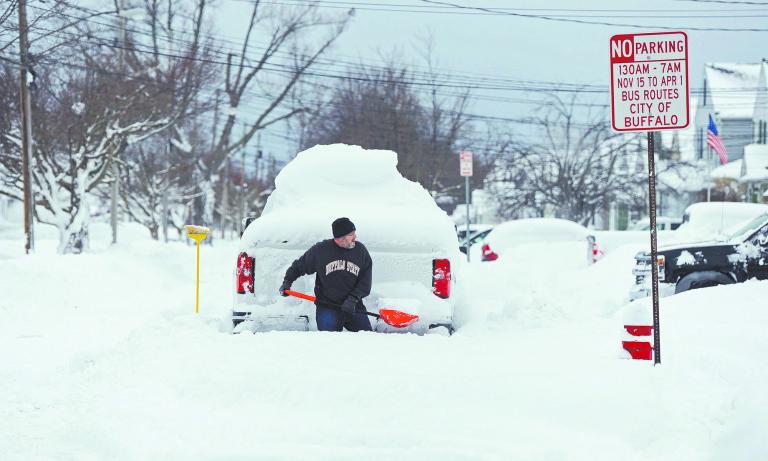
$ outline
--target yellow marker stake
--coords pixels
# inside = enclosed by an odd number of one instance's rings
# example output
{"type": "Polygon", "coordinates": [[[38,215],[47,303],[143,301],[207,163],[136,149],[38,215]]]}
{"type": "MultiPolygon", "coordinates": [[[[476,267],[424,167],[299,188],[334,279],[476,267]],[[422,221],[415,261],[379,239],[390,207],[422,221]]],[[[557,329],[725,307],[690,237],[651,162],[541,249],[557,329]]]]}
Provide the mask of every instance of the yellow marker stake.
{"type": "Polygon", "coordinates": [[[200,244],[207,236],[209,232],[208,228],[201,226],[189,225],[185,225],[185,229],[186,229],[189,237],[196,241],[197,253],[196,285],[196,299],[195,310],[196,314],[199,313],[199,302],[200,258],[200,244]]]}

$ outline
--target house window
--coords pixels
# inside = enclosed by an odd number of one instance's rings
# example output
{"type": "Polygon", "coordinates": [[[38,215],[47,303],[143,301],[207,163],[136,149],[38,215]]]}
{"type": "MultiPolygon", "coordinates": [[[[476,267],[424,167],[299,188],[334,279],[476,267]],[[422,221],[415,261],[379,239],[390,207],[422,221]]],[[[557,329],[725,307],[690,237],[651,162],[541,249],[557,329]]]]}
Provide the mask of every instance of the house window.
{"type": "Polygon", "coordinates": [[[696,144],[697,148],[696,157],[697,159],[701,159],[704,158],[704,137],[703,133],[704,133],[703,129],[701,129],[696,131],[696,144]]]}
{"type": "Polygon", "coordinates": [[[616,230],[627,230],[629,223],[629,208],[628,204],[618,204],[616,220],[616,230]]]}
{"type": "Polygon", "coordinates": [[[756,133],[755,140],[754,142],[758,144],[766,144],[768,136],[767,129],[768,121],[763,120],[759,120],[757,124],[757,128],[756,133]]]}

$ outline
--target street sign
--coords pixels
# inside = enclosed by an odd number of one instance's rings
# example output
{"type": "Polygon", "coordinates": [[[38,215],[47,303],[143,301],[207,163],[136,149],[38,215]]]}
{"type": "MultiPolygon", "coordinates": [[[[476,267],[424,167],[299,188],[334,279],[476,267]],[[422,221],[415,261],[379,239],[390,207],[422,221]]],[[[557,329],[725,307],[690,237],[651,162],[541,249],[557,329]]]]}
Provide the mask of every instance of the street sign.
{"type": "Polygon", "coordinates": [[[649,131],[686,128],[689,124],[688,44],[686,33],[681,32],[669,32],[613,35],[610,40],[612,128],[616,131],[649,131]]]}
{"type": "MultiPolygon", "coordinates": [[[[613,130],[620,132],[647,131],[649,202],[651,261],[657,261],[655,160],[653,131],[686,128],[689,124],[688,43],[686,34],[681,31],[635,34],[621,34],[612,36],[609,43],[611,74],[611,111],[613,130]]],[[[652,290],[654,353],[654,364],[661,364],[659,311],[658,271],[652,270],[652,290]]]]}
{"type": "Polygon", "coordinates": [[[470,246],[469,242],[470,232],[470,182],[469,178],[473,175],[473,154],[469,151],[460,151],[460,175],[465,178],[465,193],[466,215],[466,229],[467,249],[466,253],[468,263],[470,260],[470,246]]]}
{"type": "Polygon", "coordinates": [[[462,151],[460,154],[460,175],[466,177],[473,176],[473,156],[472,152],[466,151],[462,151]]]}

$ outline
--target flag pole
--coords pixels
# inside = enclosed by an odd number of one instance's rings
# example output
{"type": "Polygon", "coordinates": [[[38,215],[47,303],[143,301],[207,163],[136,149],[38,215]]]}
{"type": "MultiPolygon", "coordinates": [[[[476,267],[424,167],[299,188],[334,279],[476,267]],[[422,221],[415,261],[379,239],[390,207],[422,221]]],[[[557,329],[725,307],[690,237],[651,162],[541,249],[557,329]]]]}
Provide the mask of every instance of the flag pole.
{"type": "Polygon", "coordinates": [[[712,157],[711,153],[712,151],[711,147],[707,147],[707,156],[705,160],[707,164],[708,168],[707,189],[707,202],[711,202],[711,183],[712,179],[711,175],[712,169],[712,157]]]}

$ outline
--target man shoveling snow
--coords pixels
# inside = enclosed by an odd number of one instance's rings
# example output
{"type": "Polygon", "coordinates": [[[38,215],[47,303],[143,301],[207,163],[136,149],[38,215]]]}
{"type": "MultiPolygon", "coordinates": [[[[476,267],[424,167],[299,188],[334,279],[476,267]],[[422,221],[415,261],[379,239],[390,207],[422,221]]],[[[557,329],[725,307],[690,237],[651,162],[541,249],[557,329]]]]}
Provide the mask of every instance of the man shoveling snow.
{"type": "Polygon", "coordinates": [[[314,291],[316,296],[316,322],[319,331],[342,331],[343,327],[350,331],[372,331],[362,299],[370,294],[372,282],[372,260],[368,251],[362,243],[356,241],[356,228],[348,218],[343,217],[335,220],[332,224],[333,239],[328,239],[318,242],[292,263],[286,272],[279,291],[282,296],[289,296],[286,292],[297,279],[304,275],[316,274],[314,291]]]}

